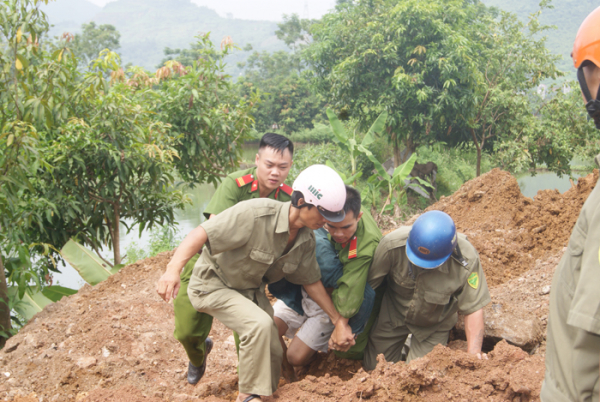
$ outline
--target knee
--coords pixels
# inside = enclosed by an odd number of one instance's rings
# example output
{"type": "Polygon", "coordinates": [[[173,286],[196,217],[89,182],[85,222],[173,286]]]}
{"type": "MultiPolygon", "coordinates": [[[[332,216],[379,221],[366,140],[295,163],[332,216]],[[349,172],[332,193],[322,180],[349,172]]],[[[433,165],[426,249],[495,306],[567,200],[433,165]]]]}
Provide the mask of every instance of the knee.
{"type": "Polygon", "coordinates": [[[287,350],[286,357],[289,363],[293,366],[305,366],[310,362],[316,351],[308,348],[304,349],[305,348],[296,348],[294,343],[292,342],[287,350]]]}
{"type": "Polygon", "coordinates": [[[305,359],[304,359],[295,351],[291,349],[288,349],[286,356],[289,363],[293,366],[304,366],[305,364],[305,359]]]}
{"type": "Polygon", "coordinates": [[[263,337],[269,337],[273,328],[274,323],[272,318],[266,314],[261,314],[254,318],[252,325],[251,333],[254,338],[258,336],[263,337]]]}

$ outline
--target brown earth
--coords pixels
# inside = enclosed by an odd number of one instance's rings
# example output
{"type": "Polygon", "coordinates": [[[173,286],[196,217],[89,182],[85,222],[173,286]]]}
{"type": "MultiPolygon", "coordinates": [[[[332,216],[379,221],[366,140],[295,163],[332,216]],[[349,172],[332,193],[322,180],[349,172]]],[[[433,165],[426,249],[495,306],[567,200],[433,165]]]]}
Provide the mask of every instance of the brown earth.
{"type": "Polygon", "coordinates": [[[522,195],[516,179],[506,172],[496,169],[490,172],[466,183],[450,197],[444,197],[426,210],[440,210],[447,213],[455,220],[458,230],[466,234],[479,253],[489,286],[496,286],[512,278],[518,277],[534,266],[536,260],[547,258],[561,250],[567,243],[582,206],[598,180],[598,170],[580,180],[562,195],[556,190],[540,190],[533,200],[522,195]]]}
{"type": "MultiPolygon", "coordinates": [[[[453,195],[442,199],[430,208],[448,212],[479,251],[492,295],[492,302],[486,309],[486,314],[493,319],[486,323],[486,342],[492,350],[487,361],[477,360],[464,352],[466,342],[458,340],[445,347],[439,346],[430,354],[407,365],[381,362],[373,372],[365,373],[357,362],[334,358],[332,354],[320,355],[300,382],[284,384],[269,400],[346,401],[369,399],[373,400],[438,401],[446,400],[537,401],[544,371],[544,339],[551,279],[582,205],[598,178],[598,171],[579,180],[578,184],[562,195],[554,191],[542,191],[532,200],[522,196],[515,179],[505,172],[496,169],[468,183],[453,195]],[[504,342],[496,343],[502,336],[510,340],[510,327],[497,322],[508,317],[516,322],[532,322],[532,337],[539,337],[529,354],[504,342]]],[[[86,286],[76,294],[47,307],[10,340],[0,354],[0,399],[15,402],[78,401],[87,402],[232,401],[237,395],[236,353],[231,331],[215,320],[211,334],[216,343],[208,359],[207,374],[196,387],[188,385],[185,379],[187,363],[185,352],[172,336],[174,321],[172,305],[163,302],[155,293],[155,285],[172,253],[164,253],[125,267],[120,272],[94,287],[86,286]]],[[[460,322],[455,332],[460,336],[460,322]]]]}

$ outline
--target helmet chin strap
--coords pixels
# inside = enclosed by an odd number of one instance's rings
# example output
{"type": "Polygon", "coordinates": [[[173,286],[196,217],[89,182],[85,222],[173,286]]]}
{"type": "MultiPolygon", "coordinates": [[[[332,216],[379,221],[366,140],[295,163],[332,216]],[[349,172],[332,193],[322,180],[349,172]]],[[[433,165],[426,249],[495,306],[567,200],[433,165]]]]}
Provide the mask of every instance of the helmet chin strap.
{"type": "MultiPolygon", "coordinates": [[[[600,129],[600,99],[593,99],[589,90],[584,74],[582,66],[578,69],[577,76],[581,89],[586,101],[586,108],[590,117],[595,121],[596,128],[600,129]]],[[[597,97],[600,96],[600,88],[599,86],[597,97]]]]}

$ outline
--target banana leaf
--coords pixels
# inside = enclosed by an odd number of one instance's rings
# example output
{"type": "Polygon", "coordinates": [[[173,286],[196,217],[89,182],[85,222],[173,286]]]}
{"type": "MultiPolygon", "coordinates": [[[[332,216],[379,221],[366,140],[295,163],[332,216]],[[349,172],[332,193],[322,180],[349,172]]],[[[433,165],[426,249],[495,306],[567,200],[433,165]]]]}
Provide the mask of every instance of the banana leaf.
{"type": "Polygon", "coordinates": [[[92,286],[107,279],[111,274],[111,267],[96,256],[94,252],[84,247],[71,239],[70,239],[61,250],[60,252],[62,256],[72,267],[76,269],[84,280],[92,286]]]}
{"type": "Polygon", "coordinates": [[[369,129],[362,142],[361,141],[361,145],[366,148],[372,143],[374,142],[374,135],[382,132],[385,127],[385,123],[388,117],[388,113],[384,111],[379,116],[369,129]]]}
{"type": "Polygon", "coordinates": [[[69,296],[77,293],[77,290],[60,286],[50,286],[45,288],[42,292],[42,294],[53,302],[56,302],[60,300],[65,296],[69,296]]]}
{"type": "MultiPolygon", "coordinates": [[[[43,310],[44,307],[53,302],[40,292],[32,292],[31,289],[27,289],[24,293],[23,298],[15,303],[13,309],[24,318],[29,321],[34,315],[43,310]]],[[[15,297],[18,293],[18,287],[9,287],[8,292],[11,297],[15,297]]]]}

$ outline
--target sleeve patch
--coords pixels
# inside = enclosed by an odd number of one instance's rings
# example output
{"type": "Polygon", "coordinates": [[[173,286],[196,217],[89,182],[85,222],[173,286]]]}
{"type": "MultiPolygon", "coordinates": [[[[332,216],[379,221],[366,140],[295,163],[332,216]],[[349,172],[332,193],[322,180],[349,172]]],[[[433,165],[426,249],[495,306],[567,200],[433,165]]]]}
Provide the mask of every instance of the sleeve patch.
{"type": "Polygon", "coordinates": [[[470,274],[470,275],[468,278],[468,283],[473,289],[477,289],[479,285],[479,278],[478,273],[474,272],[470,274]]]}

